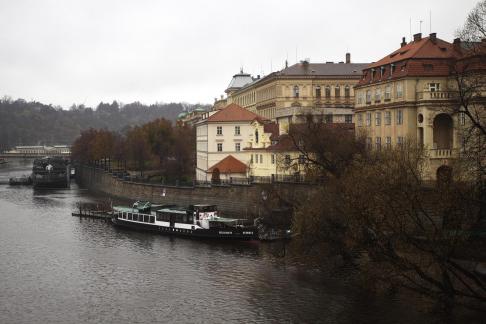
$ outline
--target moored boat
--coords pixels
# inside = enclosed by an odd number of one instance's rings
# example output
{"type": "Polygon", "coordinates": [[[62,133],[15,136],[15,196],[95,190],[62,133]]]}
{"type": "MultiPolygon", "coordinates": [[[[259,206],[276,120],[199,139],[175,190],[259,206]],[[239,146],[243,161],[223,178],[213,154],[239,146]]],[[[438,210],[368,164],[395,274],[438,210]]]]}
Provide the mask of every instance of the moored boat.
{"type": "Polygon", "coordinates": [[[139,202],[135,203],[132,208],[122,207],[114,207],[112,222],[116,225],[131,228],[156,232],[164,234],[174,235],[198,238],[217,239],[246,240],[254,240],[258,239],[258,231],[256,227],[252,225],[244,225],[245,220],[220,217],[218,215],[217,206],[204,204],[185,207],[173,205],[152,206],[149,202],[139,202]]]}
{"type": "Polygon", "coordinates": [[[69,164],[67,160],[63,158],[59,157],[45,157],[43,158],[35,159],[33,165],[32,179],[34,188],[69,188],[69,164]]]}

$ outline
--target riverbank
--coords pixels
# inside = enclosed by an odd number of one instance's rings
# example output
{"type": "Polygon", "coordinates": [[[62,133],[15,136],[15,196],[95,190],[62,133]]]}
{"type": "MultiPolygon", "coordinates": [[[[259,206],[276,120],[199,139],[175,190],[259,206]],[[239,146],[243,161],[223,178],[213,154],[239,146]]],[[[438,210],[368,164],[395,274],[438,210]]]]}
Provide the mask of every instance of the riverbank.
{"type": "Polygon", "coordinates": [[[200,204],[215,204],[223,214],[250,219],[261,216],[264,212],[264,207],[270,190],[276,190],[289,201],[294,201],[302,197],[307,197],[310,191],[317,189],[314,185],[280,183],[271,185],[265,184],[259,184],[243,185],[239,184],[203,186],[172,186],[157,184],[141,183],[123,180],[99,167],[84,166],[76,166],[76,180],[78,184],[94,193],[99,192],[119,198],[133,200],[145,200],[160,204],[177,204],[181,205],[200,204]]]}

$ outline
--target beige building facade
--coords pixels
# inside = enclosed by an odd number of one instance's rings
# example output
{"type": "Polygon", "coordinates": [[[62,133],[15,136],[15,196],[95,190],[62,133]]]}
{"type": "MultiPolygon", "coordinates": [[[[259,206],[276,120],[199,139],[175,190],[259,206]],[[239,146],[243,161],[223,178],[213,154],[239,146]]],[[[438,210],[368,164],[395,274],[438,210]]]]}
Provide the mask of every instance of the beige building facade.
{"type": "Polygon", "coordinates": [[[452,44],[437,38],[435,33],[423,39],[421,34],[416,34],[413,41],[408,44],[403,40],[399,49],[364,69],[362,78],[355,88],[356,97],[355,112],[355,133],[365,135],[368,148],[379,149],[388,148],[410,141],[427,149],[428,163],[423,178],[434,180],[439,168],[450,163],[461,147],[461,136],[465,123],[464,115],[451,113],[458,104],[456,99],[457,89],[455,82],[450,73],[451,62],[459,55],[459,40],[452,44]]]}

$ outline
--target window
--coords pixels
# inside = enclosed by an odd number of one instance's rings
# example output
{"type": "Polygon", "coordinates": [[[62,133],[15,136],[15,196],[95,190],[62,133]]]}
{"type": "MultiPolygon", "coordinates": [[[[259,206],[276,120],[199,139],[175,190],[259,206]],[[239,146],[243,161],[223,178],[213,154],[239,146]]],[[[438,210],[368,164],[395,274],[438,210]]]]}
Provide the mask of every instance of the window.
{"type": "Polygon", "coordinates": [[[381,88],[377,88],[376,90],[375,88],[375,102],[380,102],[381,100],[381,88]]]}
{"type": "Polygon", "coordinates": [[[240,143],[235,143],[235,151],[239,152],[240,150],[240,143]]]}
{"type": "Polygon", "coordinates": [[[358,91],[357,102],[358,104],[362,104],[363,102],[363,93],[361,90],[359,93],[358,91]]]}
{"type": "Polygon", "coordinates": [[[373,148],[372,147],[372,141],[371,137],[367,137],[366,140],[366,147],[369,149],[373,148]]]}
{"type": "Polygon", "coordinates": [[[357,123],[358,127],[361,127],[363,124],[363,115],[361,114],[357,114],[357,123]]]}
{"type": "Polygon", "coordinates": [[[366,113],[366,126],[371,126],[371,113],[366,113]]]}
{"type": "Polygon", "coordinates": [[[302,155],[299,155],[298,163],[300,164],[304,164],[305,163],[305,159],[304,155],[300,154],[302,155]]]}
{"type": "Polygon", "coordinates": [[[250,156],[250,163],[253,163],[254,162],[253,155],[252,153],[250,156]]]}
{"type": "Polygon", "coordinates": [[[351,114],[347,114],[346,116],[345,114],[345,123],[352,123],[352,116],[351,114]]]}
{"type": "Polygon", "coordinates": [[[217,135],[222,135],[222,126],[217,126],[217,135]]]}
{"type": "Polygon", "coordinates": [[[330,86],[326,86],[325,91],[325,96],[326,98],[330,98],[331,96],[331,90],[330,86]]]}
{"type": "Polygon", "coordinates": [[[403,123],[403,111],[401,110],[397,110],[396,113],[396,124],[398,125],[402,125],[403,123]]]}
{"type": "Polygon", "coordinates": [[[286,165],[290,165],[291,161],[290,155],[285,155],[285,163],[286,165]]]}
{"type": "Polygon", "coordinates": [[[316,86],[315,91],[316,91],[315,94],[316,92],[316,97],[319,98],[321,97],[321,88],[320,86],[316,86]]]}
{"type": "Polygon", "coordinates": [[[396,98],[402,98],[403,96],[403,87],[402,83],[397,83],[396,86],[396,98]]]}
{"type": "Polygon", "coordinates": [[[376,149],[377,150],[381,150],[381,137],[376,137],[375,141],[376,149]]]}
{"type": "Polygon", "coordinates": [[[386,138],[386,149],[390,149],[391,147],[391,138],[392,137],[388,136],[386,138]]]}
{"type": "Polygon", "coordinates": [[[460,125],[465,125],[466,123],[466,116],[465,112],[460,112],[459,115],[459,121],[460,125]]]}
{"type": "Polygon", "coordinates": [[[384,77],[383,76],[385,73],[385,66],[381,66],[380,69],[380,79],[384,77]]]}
{"type": "Polygon", "coordinates": [[[395,71],[395,64],[391,64],[390,67],[390,78],[392,76],[395,71]]]}
{"type": "Polygon", "coordinates": [[[402,136],[398,136],[397,139],[397,145],[400,147],[402,147],[404,142],[404,140],[402,136]]]}
{"type": "Polygon", "coordinates": [[[371,103],[371,90],[367,90],[366,93],[366,103],[369,104],[371,103]]]}
{"type": "Polygon", "coordinates": [[[241,134],[240,131],[240,126],[235,126],[235,135],[240,135],[241,134]]]}
{"type": "Polygon", "coordinates": [[[385,111],[384,114],[384,124],[387,125],[391,125],[391,112],[389,111],[385,111]]]}
{"type": "Polygon", "coordinates": [[[435,92],[440,90],[440,83],[429,83],[428,86],[429,91],[431,92],[435,92]]]}
{"type": "Polygon", "coordinates": [[[259,141],[259,135],[258,130],[255,130],[255,141],[258,145],[259,141]]]}
{"type": "Polygon", "coordinates": [[[376,112],[375,115],[375,124],[376,126],[380,126],[381,124],[381,112],[376,112]]]}
{"type": "Polygon", "coordinates": [[[325,122],[328,123],[333,123],[333,115],[331,114],[326,114],[325,117],[325,122]]]}
{"type": "Polygon", "coordinates": [[[299,98],[299,88],[296,84],[296,86],[294,86],[293,90],[293,94],[294,98],[299,98]]]}
{"type": "Polygon", "coordinates": [[[375,69],[373,69],[375,68],[371,69],[371,80],[374,80],[375,76],[375,69]]]}
{"type": "Polygon", "coordinates": [[[271,156],[271,163],[274,164],[275,164],[275,156],[273,153],[271,156]]]}
{"type": "Polygon", "coordinates": [[[258,163],[258,154],[255,154],[255,163],[258,163]]]}
{"type": "Polygon", "coordinates": [[[385,88],[385,98],[384,96],[385,101],[389,101],[391,98],[391,86],[389,85],[388,84],[385,88]]]}
{"type": "Polygon", "coordinates": [[[345,87],[345,98],[349,98],[350,96],[350,88],[347,84],[345,87]]]}
{"type": "Polygon", "coordinates": [[[260,163],[263,163],[263,156],[264,155],[260,154],[260,163]]]}
{"type": "Polygon", "coordinates": [[[340,96],[340,87],[338,84],[335,88],[335,97],[339,98],[340,96]]]}
{"type": "Polygon", "coordinates": [[[223,148],[222,150],[222,143],[217,143],[217,150],[218,152],[222,152],[223,148]]]}

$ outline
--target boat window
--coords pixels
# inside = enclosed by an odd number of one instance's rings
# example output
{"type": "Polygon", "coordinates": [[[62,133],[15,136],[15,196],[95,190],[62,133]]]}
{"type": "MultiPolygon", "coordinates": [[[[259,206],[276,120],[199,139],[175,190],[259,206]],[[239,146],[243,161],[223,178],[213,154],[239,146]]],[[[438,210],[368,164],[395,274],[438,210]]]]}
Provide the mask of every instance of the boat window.
{"type": "Polygon", "coordinates": [[[144,222],[147,222],[148,223],[150,219],[150,216],[149,215],[145,215],[144,218],[144,222]]]}
{"type": "Polygon", "coordinates": [[[132,220],[132,214],[130,213],[128,213],[128,220],[132,220]]]}
{"type": "Polygon", "coordinates": [[[138,215],[136,214],[131,215],[133,216],[133,220],[136,221],[138,221],[138,215]]]}
{"type": "Polygon", "coordinates": [[[155,221],[155,217],[154,216],[150,216],[150,223],[154,223],[155,221]]]}

